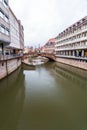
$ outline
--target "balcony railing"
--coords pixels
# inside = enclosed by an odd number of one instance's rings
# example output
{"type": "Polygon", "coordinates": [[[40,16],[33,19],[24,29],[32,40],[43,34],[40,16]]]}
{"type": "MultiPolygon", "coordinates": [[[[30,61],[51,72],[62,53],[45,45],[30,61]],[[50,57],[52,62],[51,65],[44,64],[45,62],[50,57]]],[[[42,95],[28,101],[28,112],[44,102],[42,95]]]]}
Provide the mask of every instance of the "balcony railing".
{"type": "Polygon", "coordinates": [[[0,2],[0,6],[2,10],[3,10],[5,14],[7,14],[8,17],[9,11],[8,13],[8,8],[5,7],[2,2],[0,2]]]}
{"type": "Polygon", "coordinates": [[[23,54],[15,54],[11,55],[0,55],[0,61],[13,59],[23,57],[23,54]]]}
{"type": "Polygon", "coordinates": [[[67,40],[66,39],[77,35],[87,31],[87,27],[84,28],[80,30],[70,34],[66,36],[61,38],[62,39],[60,39],[55,42],[59,42],[63,40],[67,40]]]}
{"type": "Polygon", "coordinates": [[[68,50],[72,50],[83,49],[87,49],[87,45],[80,45],[82,46],[78,45],[80,46],[74,46],[66,47],[55,49],[55,51],[61,51],[68,50]]]}
{"type": "Polygon", "coordinates": [[[60,44],[56,45],[56,47],[60,46],[61,45],[65,45],[75,43],[85,41],[87,40],[87,37],[80,37],[82,38],[77,38],[71,41],[63,42],[60,44]]]}
{"type": "Polygon", "coordinates": [[[2,18],[0,16],[0,23],[2,24],[9,29],[10,27],[9,22],[7,22],[2,18]]]}
{"type": "Polygon", "coordinates": [[[66,55],[68,56],[64,55],[56,55],[57,58],[61,58],[72,59],[78,60],[87,61],[87,57],[82,57],[70,56],[66,55]]]}
{"type": "Polygon", "coordinates": [[[0,41],[4,41],[6,43],[10,43],[10,36],[0,32],[0,41]]]}

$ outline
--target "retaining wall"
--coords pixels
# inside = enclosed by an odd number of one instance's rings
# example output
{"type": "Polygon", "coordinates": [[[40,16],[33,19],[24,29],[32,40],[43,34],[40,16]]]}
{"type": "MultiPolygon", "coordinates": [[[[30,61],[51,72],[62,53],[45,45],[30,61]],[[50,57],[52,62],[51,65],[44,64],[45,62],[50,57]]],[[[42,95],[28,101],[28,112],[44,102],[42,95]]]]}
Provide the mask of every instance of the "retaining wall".
{"type": "Polygon", "coordinates": [[[62,63],[66,64],[79,68],[87,70],[87,62],[86,61],[78,60],[71,59],[61,58],[56,58],[56,61],[62,63]]]}
{"type": "Polygon", "coordinates": [[[14,59],[4,60],[0,61],[0,79],[4,78],[5,77],[17,69],[21,64],[21,58],[16,58],[18,59],[14,59]]]}

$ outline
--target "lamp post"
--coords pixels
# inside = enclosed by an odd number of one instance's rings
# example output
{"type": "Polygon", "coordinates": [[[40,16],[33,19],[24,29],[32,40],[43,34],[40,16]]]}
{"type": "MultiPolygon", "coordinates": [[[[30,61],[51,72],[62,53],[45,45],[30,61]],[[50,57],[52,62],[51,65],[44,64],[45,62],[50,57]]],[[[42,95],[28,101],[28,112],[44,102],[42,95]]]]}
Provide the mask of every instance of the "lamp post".
{"type": "Polygon", "coordinates": [[[38,52],[40,55],[40,43],[38,46],[38,52]]]}

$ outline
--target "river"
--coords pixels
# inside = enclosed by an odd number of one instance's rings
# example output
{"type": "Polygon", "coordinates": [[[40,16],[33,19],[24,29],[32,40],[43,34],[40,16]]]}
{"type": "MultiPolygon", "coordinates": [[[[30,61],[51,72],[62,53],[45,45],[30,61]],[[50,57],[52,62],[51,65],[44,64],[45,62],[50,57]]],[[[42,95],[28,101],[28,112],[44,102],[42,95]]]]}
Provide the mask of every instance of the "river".
{"type": "Polygon", "coordinates": [[[39,65],[32,69],[25,69],[21,67],[13,73],[6,78],[0,81],[0,130],[87,130],[87,71],[82,70],[58,63],[52,62],[48,62],[48,63],[41,65],[39,65]]]}

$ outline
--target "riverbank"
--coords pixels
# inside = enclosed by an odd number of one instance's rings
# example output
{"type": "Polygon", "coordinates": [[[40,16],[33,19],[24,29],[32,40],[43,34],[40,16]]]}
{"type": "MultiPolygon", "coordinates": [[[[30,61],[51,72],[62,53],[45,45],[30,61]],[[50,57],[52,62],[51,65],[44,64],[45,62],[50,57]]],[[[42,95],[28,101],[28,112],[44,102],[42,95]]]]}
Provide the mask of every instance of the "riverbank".
{"type": "MultiPolygon", "coordinates": [[[[22,56],[14,56],[16,57],[12,57],[6,58],[6,57],[1,59],[0,62],[0,80],[4,78],[13,72],[17,69],[18,69],[18,67],[22,65],[22,56]]],[[[43,58],[39,57],[35,58],[33,58],[31,62],[29,60],[31,59],[28,59],[28,58],[24,60],[24,63],[28,65],[30,66],[28,67],[27,65],[27,68],[24,66],[27,70],[30,69],[35,69],[35,66],[38,65],[43,64],[48,61],[48,59],[44,57],[43,58]]]]}
{"type": "Polygon", "coordinates": [[[0,80],[5,77],[7,76],[16,70],[21,64],[21,56],[17,57],[12,57],[8,59],[6,59],[0,60],[0,80]]]}
{"type": "Polygon", "coordinates": [[[76,68],[80,68],[81,69],[87,70],[87,62],[85,58],[83,59],[79,59],[81,58],[77,59],[72,58],[74,59],[70,58],[65,58],[58,57],[56,58],[56,62],[57,62],[65,64],[72,66],[76,68]]]}
{"type": "MultiPolygon", "coordinates": [[[[10,57],[6,59],[6,58],[0,60],[0,80],[4,78],[13,72],[20,66],[21,66],[22,62],[22,56],[18,56],[14,57],[10,57]]],[[[66,58],[56,57],[55,61],[58,63],[60,63],[75,67],[76,68],[87,70],[87,63],[86,59],[76,59],[66,58]]],[[[44,58],[40,57],[36,57],[38,58],[33,58],[32,60],[27,58],[27,59],[24,60],[24,62],[30,65],[37,66],[35,65],[40,65],[45,63],[48,62],[48,58],[42,57],[44,58]]],[[[31,68],[26,68],[29,69],[31,68]]]]}

